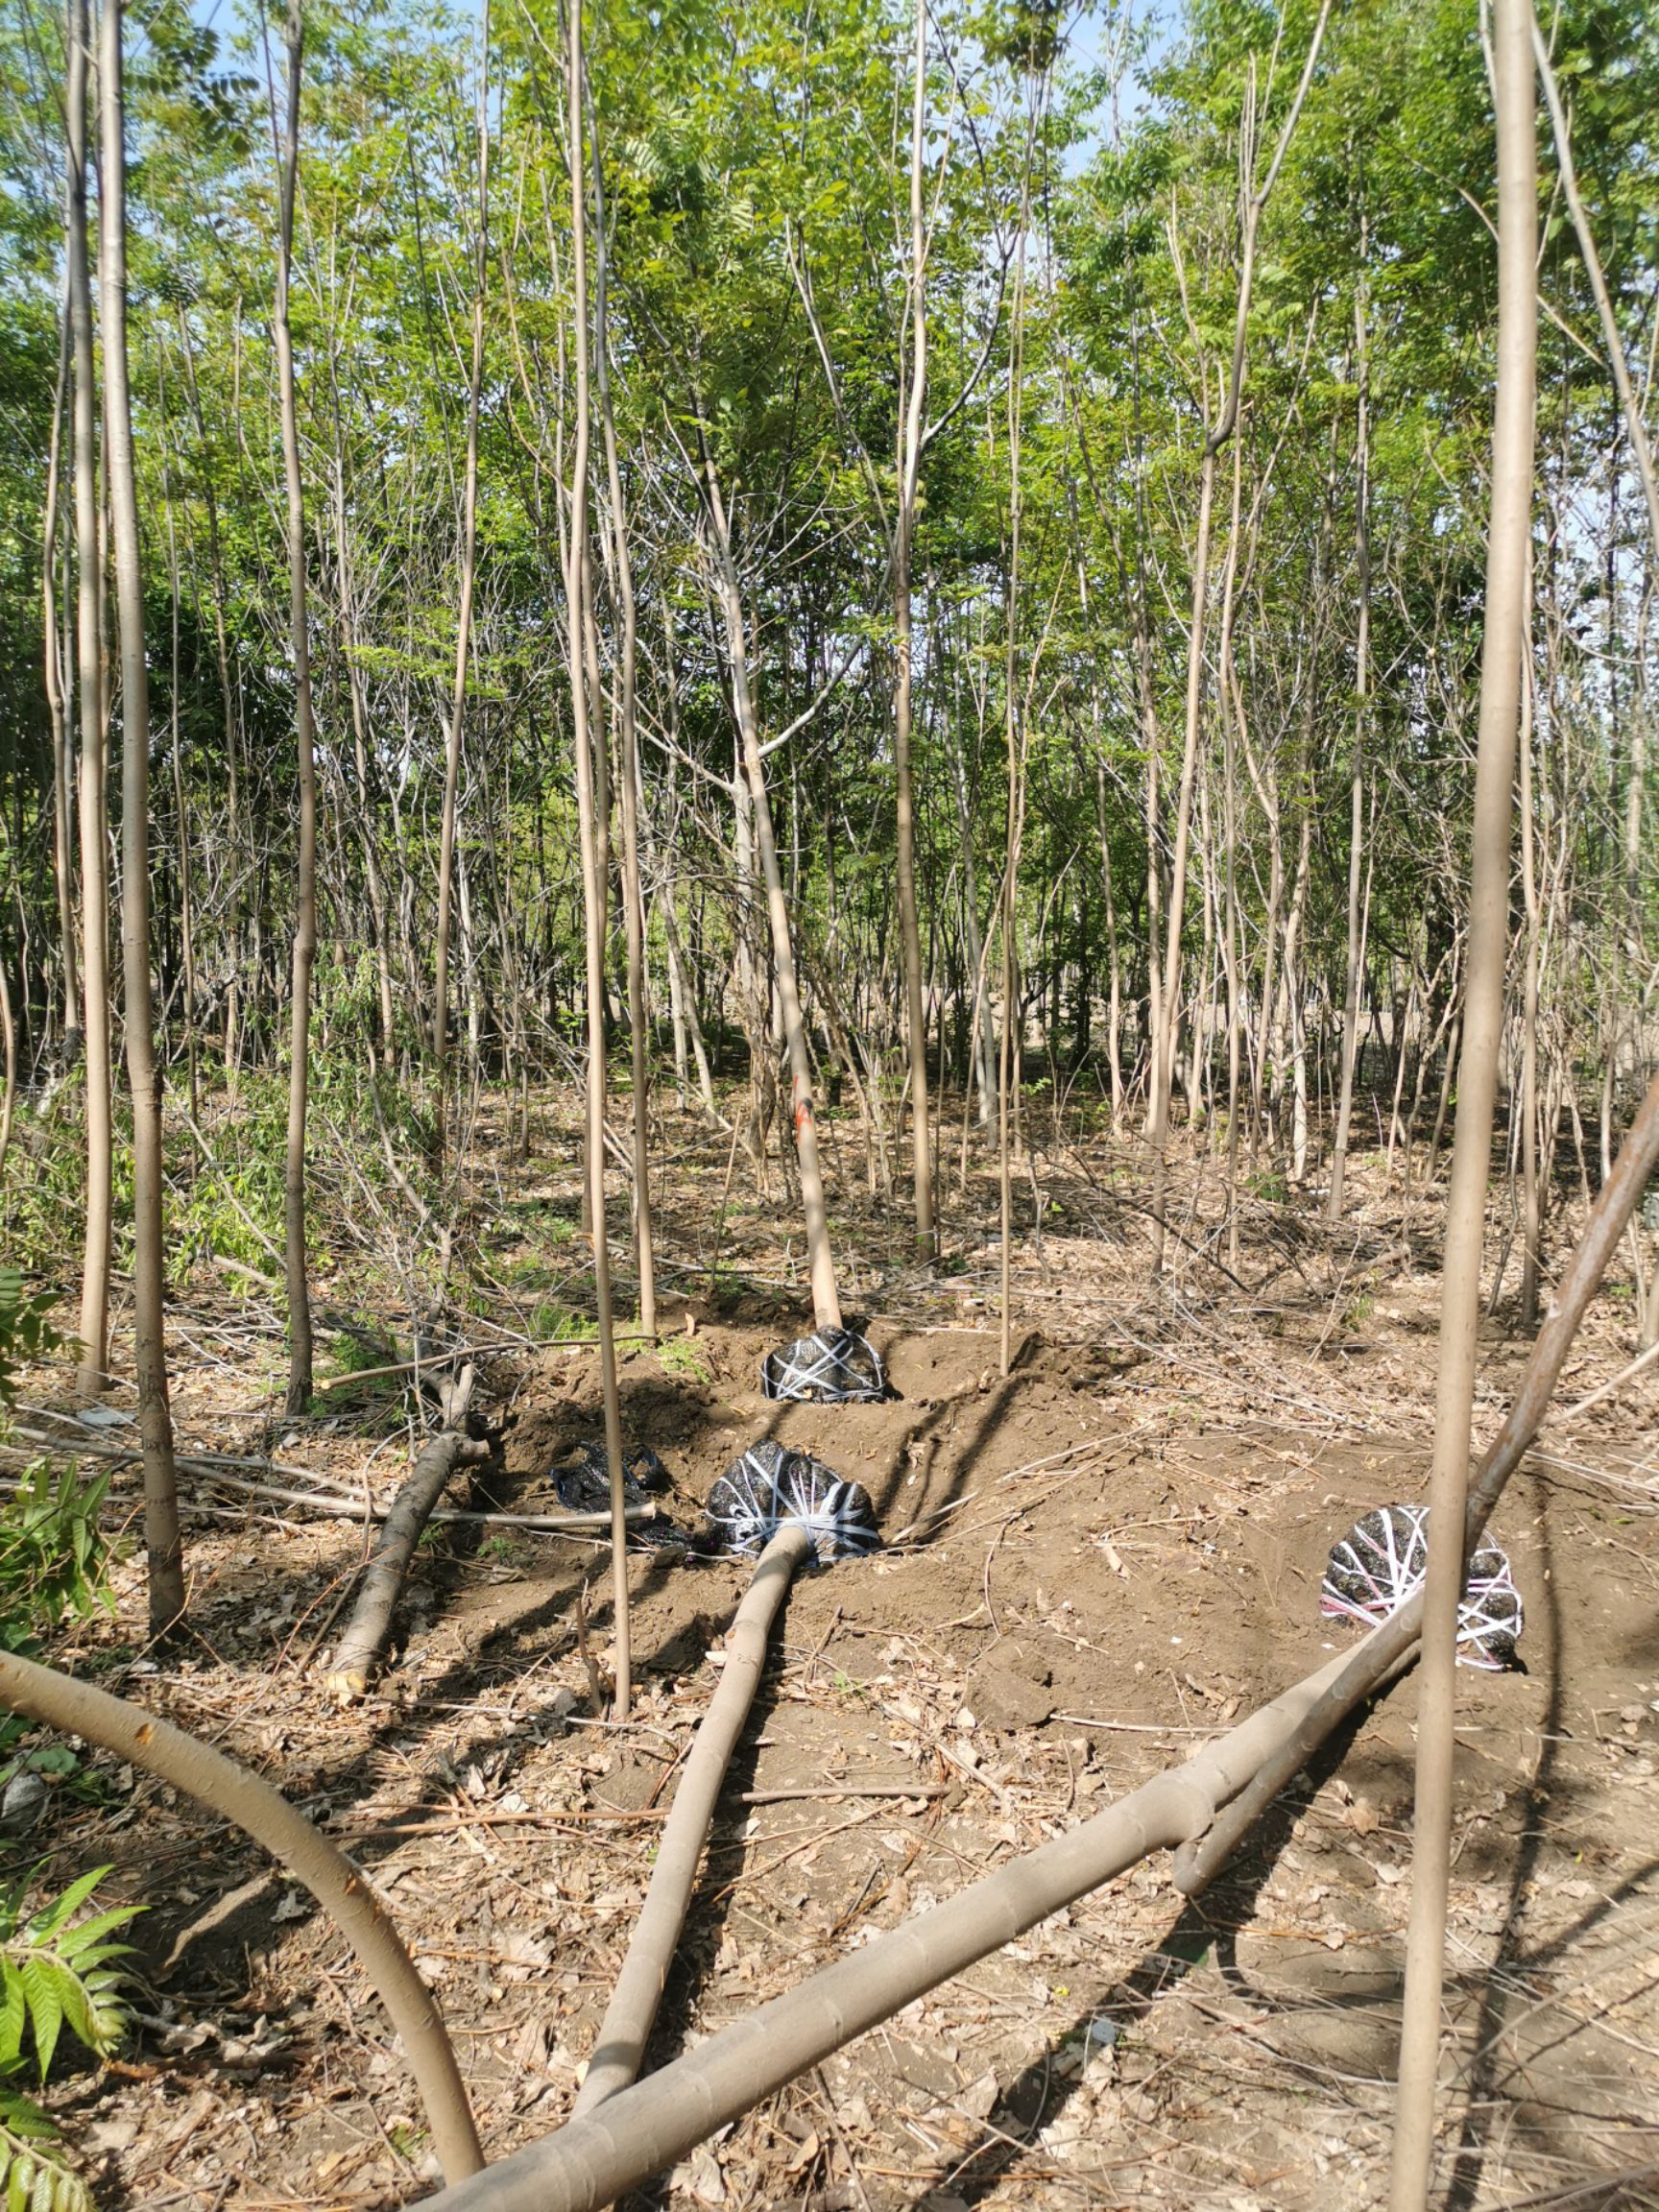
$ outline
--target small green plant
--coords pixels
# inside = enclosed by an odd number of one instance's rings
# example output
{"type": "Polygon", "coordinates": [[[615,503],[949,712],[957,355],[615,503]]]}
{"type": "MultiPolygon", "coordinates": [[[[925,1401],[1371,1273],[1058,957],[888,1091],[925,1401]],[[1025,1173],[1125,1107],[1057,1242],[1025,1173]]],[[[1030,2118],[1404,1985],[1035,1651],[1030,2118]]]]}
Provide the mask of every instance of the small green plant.
{"type": "Polygon", "coordinates": [[[25,1290],[23,1271],[12,1263],[0,1264],[0,1405],[10,1405],[13,1392],[13,1380],[17,1362],[45,1357],[60,1346],[62,1340],[46,1318],[57,1298],[56,1292],[31,1293],[25,1290]]]}
{"type": "Polygon", "coordinates": [[[657,1346],[657,1356],[662,1371],[667,1375],[697,1382],[710,1382],[710,1371],[701,1350],[691,1338],[680,1336],[663,1340],[657,1346]]]}
{"type": "Polygon", "coordinates": [[[0,1507],[0,1649],[33,1651],[41,1636],[68,1618],[83,1619],[113,1605],[106,1579],[108,1547],[97,1521],[109,1478],[106,1472],[84,1481],[72,1467],[56,1472],[44,1461],[32,1464],[21,1477],[16,1493],[0,1507]]]}
{"type": "Polygon", "coordinates": [[[142,1908],[110,1907],[77,1924],[73,1918],[110,1869],[100,1865],[26,1918],[29,1875],[0,1896],[0,2192],[6,2212],[91,2212],[93,2200],[85,2182],[62,2160],[58,2125],[16,2084],[33,2068],[43,2082],[65,2027],[97,2058],[110,2056],[126,2029],[126,2011],[119,1993],[121,1975],[113,1961],[127,1955],[132,1947],[112,1939],[142,1908]]]}
{"type": "Polygon", "coordinates": [[[556,1300],[541,1300],[532,1309],[526,1332],[535,1340],[541,1342],[573,1342],[593,1340],[596,1334],[594,1323],[556,1300]]]}
{"type": "Polygon", "coordinates": [[[353,1331],[340,1331],[335,1334],[332,1349],[338,1374],[343,1377],[364,1372],[377,1372],[399,1358],[397,1348],[376,1340],[372,1327],[365,1326],[353,1331]]]}

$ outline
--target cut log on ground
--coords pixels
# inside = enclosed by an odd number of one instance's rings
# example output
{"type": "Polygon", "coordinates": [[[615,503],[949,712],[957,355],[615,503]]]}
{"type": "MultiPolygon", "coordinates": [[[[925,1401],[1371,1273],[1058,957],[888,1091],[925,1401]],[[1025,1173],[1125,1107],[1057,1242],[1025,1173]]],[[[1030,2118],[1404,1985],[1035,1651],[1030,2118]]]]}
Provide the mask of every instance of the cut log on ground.
{"type": "Polygon", "coordinates": [[[1158,1776],[1094,1819],[1027,1854],[820,1972],[554,2133],[429,2200],[433,2212],[586,2212],[636,2189],[733,2120],[914,2000],[1154,1852],[1197,1836],[1297,1724],[1347,1661],[1334,1660],[1172,1771],[1158,1776]]]}
{"type": "Polygon", "coordinates": [[[630,2084],[637,2076],[693,1890],[705,1840],[724,1777],[754,1700],[764,1665],[770,1628],[796,1571],[812,1548],[808,1529],[798,1524],[784,1526],[768,1543],[734,1619],[718,1685],[683,1770],[662,1837],[648,1890],[574,2109],[578,2118],[630,2084]]]}
{"type": "MultiPolygon", "coordinates": [[[[1183,1766],[1153,1779],[1086,1824],[1044,1845],[830,1966],[550,2135],[429,2200],[434,2212],[590,2212],[639,2185],[804,2072],[1045,1918],[1164,1847],[1179,1852],[1214,1831],[1222,1809],[1247,1792],[1258,1813],[1362,1698],[1401,1668],[1413,1650],[1421,1616],[1420,1593],[1364,1639],[1244,1720],[1183,1766]]],[[[1556,1377],[1593,1292],[1659,1159],[1659,1077],[1655,1077],[1591,1214],[1506,1420],[1470,1490],[1468,1527],[1478,1532],[1544,1418],[1556,1377]]]]}
{"type": "Polygon", "coordinates": [[[421,1978],[389,1915],[361,1870],[270,1784],[223,1753],[136,1705],[12,1653],[0,1653],[0,1701],[8,1710],[99,1744],[192,1796],[252,1836],[310,1891],[350,1943],[391,2019],[417,2082],[443,2171],[453,2181],[477,2173],[483,2163],[470,2107],[437,2002],[421,1978]]]}
{"type": "Polygon", "coordinates": [[[393,1613],[403,1587],[415,1547],[448,1480],[461,1466],[488,1457],[489,1446],[448,1431],[428,1441],[390,1510],[377,1547],[368,1569],[350,1620],[325,1679],[326,1692],[344,1706],[364,1697],[380,1662],[390,1631],[393,1613]]]}

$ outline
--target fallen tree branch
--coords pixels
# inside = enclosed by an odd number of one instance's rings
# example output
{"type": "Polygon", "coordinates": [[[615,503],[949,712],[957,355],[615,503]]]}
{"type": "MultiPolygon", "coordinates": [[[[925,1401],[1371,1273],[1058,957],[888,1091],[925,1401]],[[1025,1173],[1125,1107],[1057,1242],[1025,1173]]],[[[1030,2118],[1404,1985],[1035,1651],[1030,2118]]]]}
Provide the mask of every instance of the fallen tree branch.
{"type": "Polygon", "coordinates": [[[314,1385],[314,1396],[348,1388],[354,1384],[410,1374],[419,1382],[441,1368],[457,1365],[488,1355],[487,1347],[458,1346],[416,1355],[411,1358],[354,1370],[323,1380],[314,1385]]]}
{"type": "MultiPolygon", "coordinates": [[[[309,1507],[325,1516],[356,1522],[385,1523],[394,1507],[381,1507],[340,1493],[296,1489],[253,1480],[228,1472],[235,1467],[269,1467],[301,1476],[306,1470],[284,1468],[277,1462],[239,1459],[224,1455],[176,1455],[175,1465],[180,1471],[197,1474],[253,1498],[309,1507]]],[[[611,1529],[613,1519],[610,1510],[535,1514],[436,1506],[427,1518],[439,1523],[523,1528],[535,1532],[561,1534],[611,1529]]],[[[141,1461],[140,1450],[13,1426],[11,1431],[62,1455],[98,1457],[114,1463],[141,1461]]],[[[652,1522],[663,1517],[660,1505],[650,1502],[624,1510],[628,1524],[652,1522]]],[[[0,1443],[0,1455],[27,1461],[38,1455],[0,1443]]]]}
{"type": "Polygon", "coordinates": [[[795,1573],[811,1549],[808,1530],[799,1523],[783,1526],[765,1547],[733,1622],[719,1681],[685,1765],[661,1838],[648,1890],[573,2110],[578,2119],[636,2080],[691,1898],[707,1834],[729,1764],[751,1709],[764,1664],[770,1628],[795,1573]]]}
{"type": "Polygon", "coordinates": [[[1564,1425],[1575,1419],[1644,1372],[1659,1358],[1659,1341],[1647,1348],[1618,1372],[1556,1416],[1557,1421],[1564,1425]]]}
{"type": "Polygon", "coordinates": [[[478,2173],[483,2162],[468,2097],[436,2000],[421,1980],[388,1912],[360,1870],[270,1784],[223,1753],[134,1704],[11,1652],[0,1652],[0,1704],[66,1734],[78,1735],[159,1777],[243,1829],[307,1887],[349,1942],[387,2010],[414,2075],[443,2170],[451,2182],[478,2173]]]}
{"type": "Polygon", "coordinates": [[[446,1483],[460,1466],[488,1457],[489,1447],[450,1430],[427,1441],[387,1515],[382,1536],[367,1571],[352,1614],[325,1679],[325,1689],[342,1705],[349,1705],[366,1695],[389,1634],[392,1615],[403,1586],[414,1549],[446,1483]]]}
{"type": "MultiPolygon", "coordinates": [[[[1050,1914],[1164,1847],[1179,1850],[1220,1829],[1221,1808],[1250,1799],[1258,1813],[1343,1719],[1411,1653],[1421,1617],[1420,1596],[1373,1630],[1351,1655],[1339,1655],[1173,1770],[1156,1777],[1084,1825],[1041,1846],[816,1975],[552,2134],[427,2201],[434,2212],[590,2212],[637,2186],[816,2063],[1050,1914]]],[[[1466,1530],[1477,1535],[1542,1422],[1562,1361],[1635,1204],[1659,1160],[1659,1079],[1656,1075],[1596,1203],[1503,1427],[1484,1456],[1469,1498],[1466,1530]]]]}
{"type": "MultiPolygon", "coordinates": [[[[1659,1081],[1656,1074],[1596,1202],[1538,1336],[1506,1418],[1480,1462],[1466,1503],[1465,1557],[1473,1551],[1502,1492],[1542,1428],[1559,1372],[1634,1208],[1659,1162],[1659,1081]]],[[[1420,1634],[1424,1592],[1420,1589],[1353,1651],[1348,1666],[1289,1739],[1202,1839],[1176,1855],[1175,1884],[1185,1895],[1195,1896],[1208,1887],[1254,1821],[1346,1716],[1406,1663],[1420,1634]]]]}
{"type": "Polygon", "coordinates": [[[1153,1779],[1092,1820],[1049,1841],[818,1973],[551,2135],[428,2200],[428,2212],[591,2212],[670,2166],[694,2146],[867,2030],[1150,1854],[1204,1832],[1219,1805],[1238,1791],[1341,1669],[1338,1658],[1247,1719],[1182,1767],[1153,1779]]]}

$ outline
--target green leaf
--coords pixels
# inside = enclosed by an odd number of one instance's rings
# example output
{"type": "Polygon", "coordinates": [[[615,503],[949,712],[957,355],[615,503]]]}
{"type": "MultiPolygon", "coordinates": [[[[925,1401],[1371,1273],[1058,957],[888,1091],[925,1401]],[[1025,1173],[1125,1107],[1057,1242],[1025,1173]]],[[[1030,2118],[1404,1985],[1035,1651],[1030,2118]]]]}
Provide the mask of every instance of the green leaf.
{"type": "Polygon", "coordinates": [[[0,1960],[0,2068],[12,2069],[20,2061],[27,2020],[27,2006],[20,1970],[11,1960],[0,1960]]]}
{"type": "Polygon", "coordinates": [[[18,1968],[35,2040],[39,2076],[44,2080],[61,2029],[63,2008],[58,1985],[56,1971],[48,1961],[36,1956],[29,1956],[18,1968]]]}
{"type": "Polygon", "coordinates": [[[53,1902],[38,1912],[30,1923],[31,1939],[37,1942],[53,1935],[89,1896],[98,1884],[111,1869],[108,1863],[96,1867],[82,1875],[53,1902]]]}
{"type": "Polygon", "coordinates": [[[99,1943],[105,1936],[131,1923],[142,1909],[134,1906],[123,1906],[110,1909],[63,1933],[56,1946],[60,1957],[84,1968],[103,1958],[127,1954],[131,1945],[106,1945],[93,1956],[91,1947],[99,1943]]]}

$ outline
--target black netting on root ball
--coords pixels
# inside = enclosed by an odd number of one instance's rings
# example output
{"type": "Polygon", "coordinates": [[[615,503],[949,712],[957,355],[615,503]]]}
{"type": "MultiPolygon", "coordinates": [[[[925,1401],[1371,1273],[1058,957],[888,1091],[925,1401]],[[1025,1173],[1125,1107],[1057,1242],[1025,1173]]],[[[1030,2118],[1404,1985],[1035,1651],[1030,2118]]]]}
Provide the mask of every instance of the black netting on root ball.
{"type": "Polygon", "coordinates": [[[799,1523],[807,1528],[819,1563],[877,1549],[880,1541],[873,1505],[866,1492],[805,1454],[765,1438],[748,1449],[716,1482],[708,1500],[708,1549],[751,1556],[758,1553],[783,1524],[799,1523]]]}
{"type": "Polygon", "coordinates": [[[880,1357],[863,1336],[845,1330],[822,1330],[769,1354],[761,1364],[762,1394],[771,1400],[837,1403],[879,1400],[886,1395],[886,1376],[880,1357]]]}
{"type": "MultiPolygon", "coordinates": [[[[603,1441],[589,1440],[578,1444],[567,1460],[550,1471],[559,1499],[567,1511],[585,1513],[609,1513],[611,1506],[608,1453],[603,1441]]],[[[651,1447],[640,1445],[623,1450],[623,1494],[626,1506],[643,1506],[670,1486],[666,1468],[651,1447]]],[[[629,1542],[648,1547],[685,1546],[689,1540],[671,1519],[661,1513],[657,1518],[629,1525],[629,1542]]]]}
{"type": "MultiPolygon", "coordinates": [[[[1393,1614],[1423,1584],[1427,1568],[1427,1507],[1399,1504],[1376,1508],[1362,1516],[1332,1551],[1321,1587],[1321,1613],[1374,1625],[1393,1614]]],[[[1488,1542],[1472,1555],[1458,1617],[1458,1662],[1493,1671],[1519,1666],[1516,1645],[1523,1631],[1523,1606],[1505,1553],[1488,1542]]]]}

